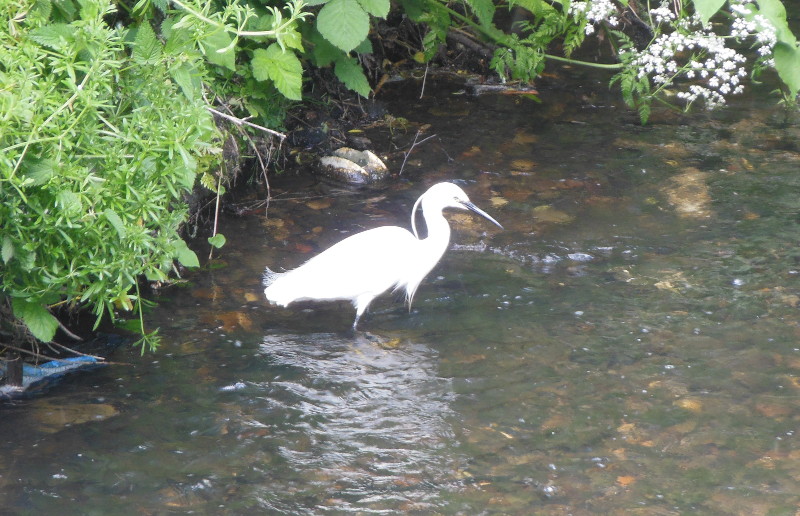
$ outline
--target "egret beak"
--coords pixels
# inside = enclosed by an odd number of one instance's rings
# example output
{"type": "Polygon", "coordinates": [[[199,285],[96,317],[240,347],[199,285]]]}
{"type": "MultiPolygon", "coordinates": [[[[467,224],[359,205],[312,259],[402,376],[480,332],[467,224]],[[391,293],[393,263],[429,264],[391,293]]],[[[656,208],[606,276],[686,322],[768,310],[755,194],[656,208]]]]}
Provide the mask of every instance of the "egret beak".
{"type": "Polygon", "coordinates": [[[485,218],[496,225],[502,229],[504,229],[503,226],[492,217],[471,202],[467,201],[458,200],[458,202],[464,206],[467,209],[485,218]]]}

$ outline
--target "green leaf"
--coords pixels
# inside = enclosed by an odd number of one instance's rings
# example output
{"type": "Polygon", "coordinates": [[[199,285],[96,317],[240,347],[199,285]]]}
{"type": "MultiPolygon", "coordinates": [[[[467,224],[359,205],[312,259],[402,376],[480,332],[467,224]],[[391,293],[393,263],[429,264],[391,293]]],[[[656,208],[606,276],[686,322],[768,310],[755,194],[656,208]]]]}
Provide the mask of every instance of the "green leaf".
{"type": "Polygon", "coordinates": [[[195,252],[190,249],[184,240],[178,240],[175,246],[176,248],[175,257],[184,267],[199,267],[199,260],[195,252]]]}
{"type": "Polygon", "coordinates": [[[224,246],[226,242],[225,236],[221,233],[218,233],[213,236],[208,238],[209,244],[216,248],[220,248],[224,246]]]}
{"type": "Polygon", "coordinates": [[[556,11],[556,9],[550,4],[542,0],[511,0],[508,6],[518,6],[527,10],[539,18],[544,17],[545,15],[556,11]]]}
{"type": "Polygon", "coordinates": [[[108,207],[103,213],[105,217],[110,224],[116,231],[120,239],[124,239],[127,233],[126,228],[123,222],[119,216],[115,211],[108,207]]]}
{"type": "Polygon", "coordinates": [[[159,269],[155,268],[148,268],[145,272],[145,277],[148,281],[155,282],[166,281],[168,278],[164,272],[159,269]]]}
{"type": "Polygon", "coordinates": [[[758,0],[758,13],[764,16],[775,28],[778,41],[794,46],[796,43],[796,38],[792,32],[788,24],[786,10],[784,6],[780,0],[758,0]]]}
{"type": "Polygon", "coordinates": [[[62,210],[68,214],[73,214],[82,211],[82,204],[80,196],[74,192],[67,190],[61,190],[56,196],[56,205],[60,207],[62,210]]]}
{"type": "Polygon", "coordinates": [[[781,79],[789,89],[791,98],[796,96],[800,90],[800,50],[795,46],[780,41],[774,48],[773,55],[774,53],[775,67],[781,79]]]}
{"type": "Polygon", "coordinates": [[[75,28],[69,25],[61,23],[57,23],[34,29],[30,34],[31,39],[40,44],[58,51],[65,49],[74,39],[75,28]]]}
{"type": "Polygon", "coordinates": [[[162,53],[162,46],[160,42],[157,38],[149,22],[145,21],[138,27],[133,47],[132,56],[133,61],[140,66],[146,64],[153,65],[159,63],[162,53]]]}
{"type": "Polygon", "coordinates": [[[373,47],[371,42],[369,38],[365,38],[353,51],[359,54],[368,54],[373,53],[373,47]]]}
{"type": "Polygon", "coordinates": [[[200,94],[202,85],[200,78],[200,75],[195,67],[187,62],[183,62],[178,68],[171,70],[171,75],[172,77],[181,89],[184,95],[191,101],[200,94]]]}
{"type": "Polygon", "coordinates": [[[404,13],[414,22],[420,22],[422,17],[424,16],[427,11],[424,4],[424,0],[400,0],[400,4],[404,13]]]}
{"type": "Polygon", "coordinates": [[[235,72],[235,52],[232,37],[226,32],[222,31],[218,31],[202,39],[200,43],[207,60],[213,64],[227,68],[235,72]]]}
{"type": "Polygon", "coordinates": [[[495,7],[492,0],[466,0],[466,2],[470,7],[471,10],[474,14],[482,27],[487,27],[492,26],[495,11],[495,7]]]}
{"type": "Polygon", "coordinates": [[[35,3],[33,8],[26,19],[30,19],[32,17],[29,15],[39,16],[43,19],[48,19],[52,12],[52,4],[50,0],[37,0],[35,3]]]}
{"type": "Polygon", "coordinates": [[[311,55],[313,65],[317,67],[325,67],[345,55],[341,50],[334,46],[323,37],[316,29],[311,34],[310,39],[313,45],[313,49],[311,55]]]}
{"type": "Polygon", "coordinates": [[[253,58],[251,63],[254,77],[259,81],[271,80],[280,93],[290,100],[301,100],[302,78],[302,67],[301,63],[295,54],[289,51],[283,51],[277,43],[273,43],[266,49],[256,49],[253,53],[253,58]]]}
{"type": "Polygon", "coordinates": [[[304,50],[302,42],[302,35],[295,29],[287,29],[286,32],[280,35],[280,40],[285,47],[292,48],[300,51],[301,52],[304,50]]]}
{"type": "Polygon", "coordinates": [[[58,327],[58,321],[42,304],[37,302],[19,298],[12,298],[12,307],[14,316],[22,320],[26,325],[35,338],[43,342],[51,342],[58,327]]]}
{"type": "Polygon", "coordinates": [[[7,264],[10,262],[14,255],[14,247],[13,242],[10,237],[4,235],[2,245],[2,251],[1,253],[3,262],[7,264]]]}
{"type": "Polygon", "coordinates": [[[337,61],[335,65],[335,74],[350,90],[354,91],[363,97],[368,98],[371,92],[371,88],[360,64],[356,58],[345,58],[337,61]]]}
{"type": "Polygon", "coordinates": [[[694,0],[693,2],[696,12],[700,17],[703,25],[707,25],[710,18],[714,16],[725,3],[727,0],[694,0]]]}
{"type": "Polygon", "coordinates": [[[180,167],[175,167],[174,172],[179,184],[187,190],[191,190],[194,186],[197,174],[196,174],[195,170],[188,166],[178,166],[180,167]]]}
{"type": "Polygon", "coordinates": [[[385,18],[389,12],[390,6],[390,0],[357,0],[361,7],[368,13],[376,17],[385,18]]]}
{"type": "Polygon", "coordinates": [[[349,52],[353,49],[367,37],[369,30],[369,16],[360,5],[357,0],[331,0],[319,12],[316,23],[316,27],[326,40],[345,52],[349,52]]]}
{"type": "Polygon", "coordinates": [[[56,9],[61,15],[61,16],[69,21],[75,20],[75,15],[77,11],[75,4],[71,1],[61,0],[54,0],[53,5],[56,9]]]}
{"type": "Polygon", "coordinates": [[[33,180],[32,184],[36,186],[44,184],[49,181],[52,177],[56,175],[56,163],[50,159],[43,159],[28,163],[24,161],[24,175],[32,179],[33,180]]]}

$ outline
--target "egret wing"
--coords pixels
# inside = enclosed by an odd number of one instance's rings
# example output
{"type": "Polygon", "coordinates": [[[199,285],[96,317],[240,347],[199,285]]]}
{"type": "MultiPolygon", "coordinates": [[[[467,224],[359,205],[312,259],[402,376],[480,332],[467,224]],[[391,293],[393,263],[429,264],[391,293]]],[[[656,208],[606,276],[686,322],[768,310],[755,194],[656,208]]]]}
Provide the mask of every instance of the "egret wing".
{"type": "Polygon", "coordinates": [[[405,229],[395,226],[384,226],[353,235],[341,241],[297,268],[286,273],[275,279],[265,292],[268,299],[284,306],[294,301],[307,300],[354,300],[368,293],[374,297],[397,285],[405,282],[406,270],[420,241],[405,229]]]}

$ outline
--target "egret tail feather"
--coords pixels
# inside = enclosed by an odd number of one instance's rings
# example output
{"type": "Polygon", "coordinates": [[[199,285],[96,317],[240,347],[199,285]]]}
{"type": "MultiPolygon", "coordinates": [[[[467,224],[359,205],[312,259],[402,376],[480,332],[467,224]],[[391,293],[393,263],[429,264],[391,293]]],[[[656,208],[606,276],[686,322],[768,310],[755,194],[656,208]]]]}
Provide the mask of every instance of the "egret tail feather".
{"type": "Polygon", "coordinates": [[[274,283],[277,279],[283,275],[283,273],[279,273],[271,270],[269,267],[265,267],[265,270],[262,277],[262,283],[264,287],[268,287],[274,283]]]}

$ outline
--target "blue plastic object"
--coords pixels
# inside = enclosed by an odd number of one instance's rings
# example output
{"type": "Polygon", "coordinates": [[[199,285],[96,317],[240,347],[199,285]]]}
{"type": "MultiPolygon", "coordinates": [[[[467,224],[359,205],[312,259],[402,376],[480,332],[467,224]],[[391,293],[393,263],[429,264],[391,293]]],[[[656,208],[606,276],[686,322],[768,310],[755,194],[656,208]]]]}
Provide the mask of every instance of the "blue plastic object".
{"type": "MultiPolygon", "coordinates": [[[[36,365],[27,364],[23,365],[23,378],[21,386],[0,385],[0,397],[5,397],[16,396],[27,392],[33,388],[38,389],[54,381],[59,379],[66,374],[74,371],[103,365],[103,362],[93,357],[85,356],[74,357],[51,361],[36,365]]],[[[6,368],[5,363],[0,360],[0,375],[4,375],[6,368]]]]}

